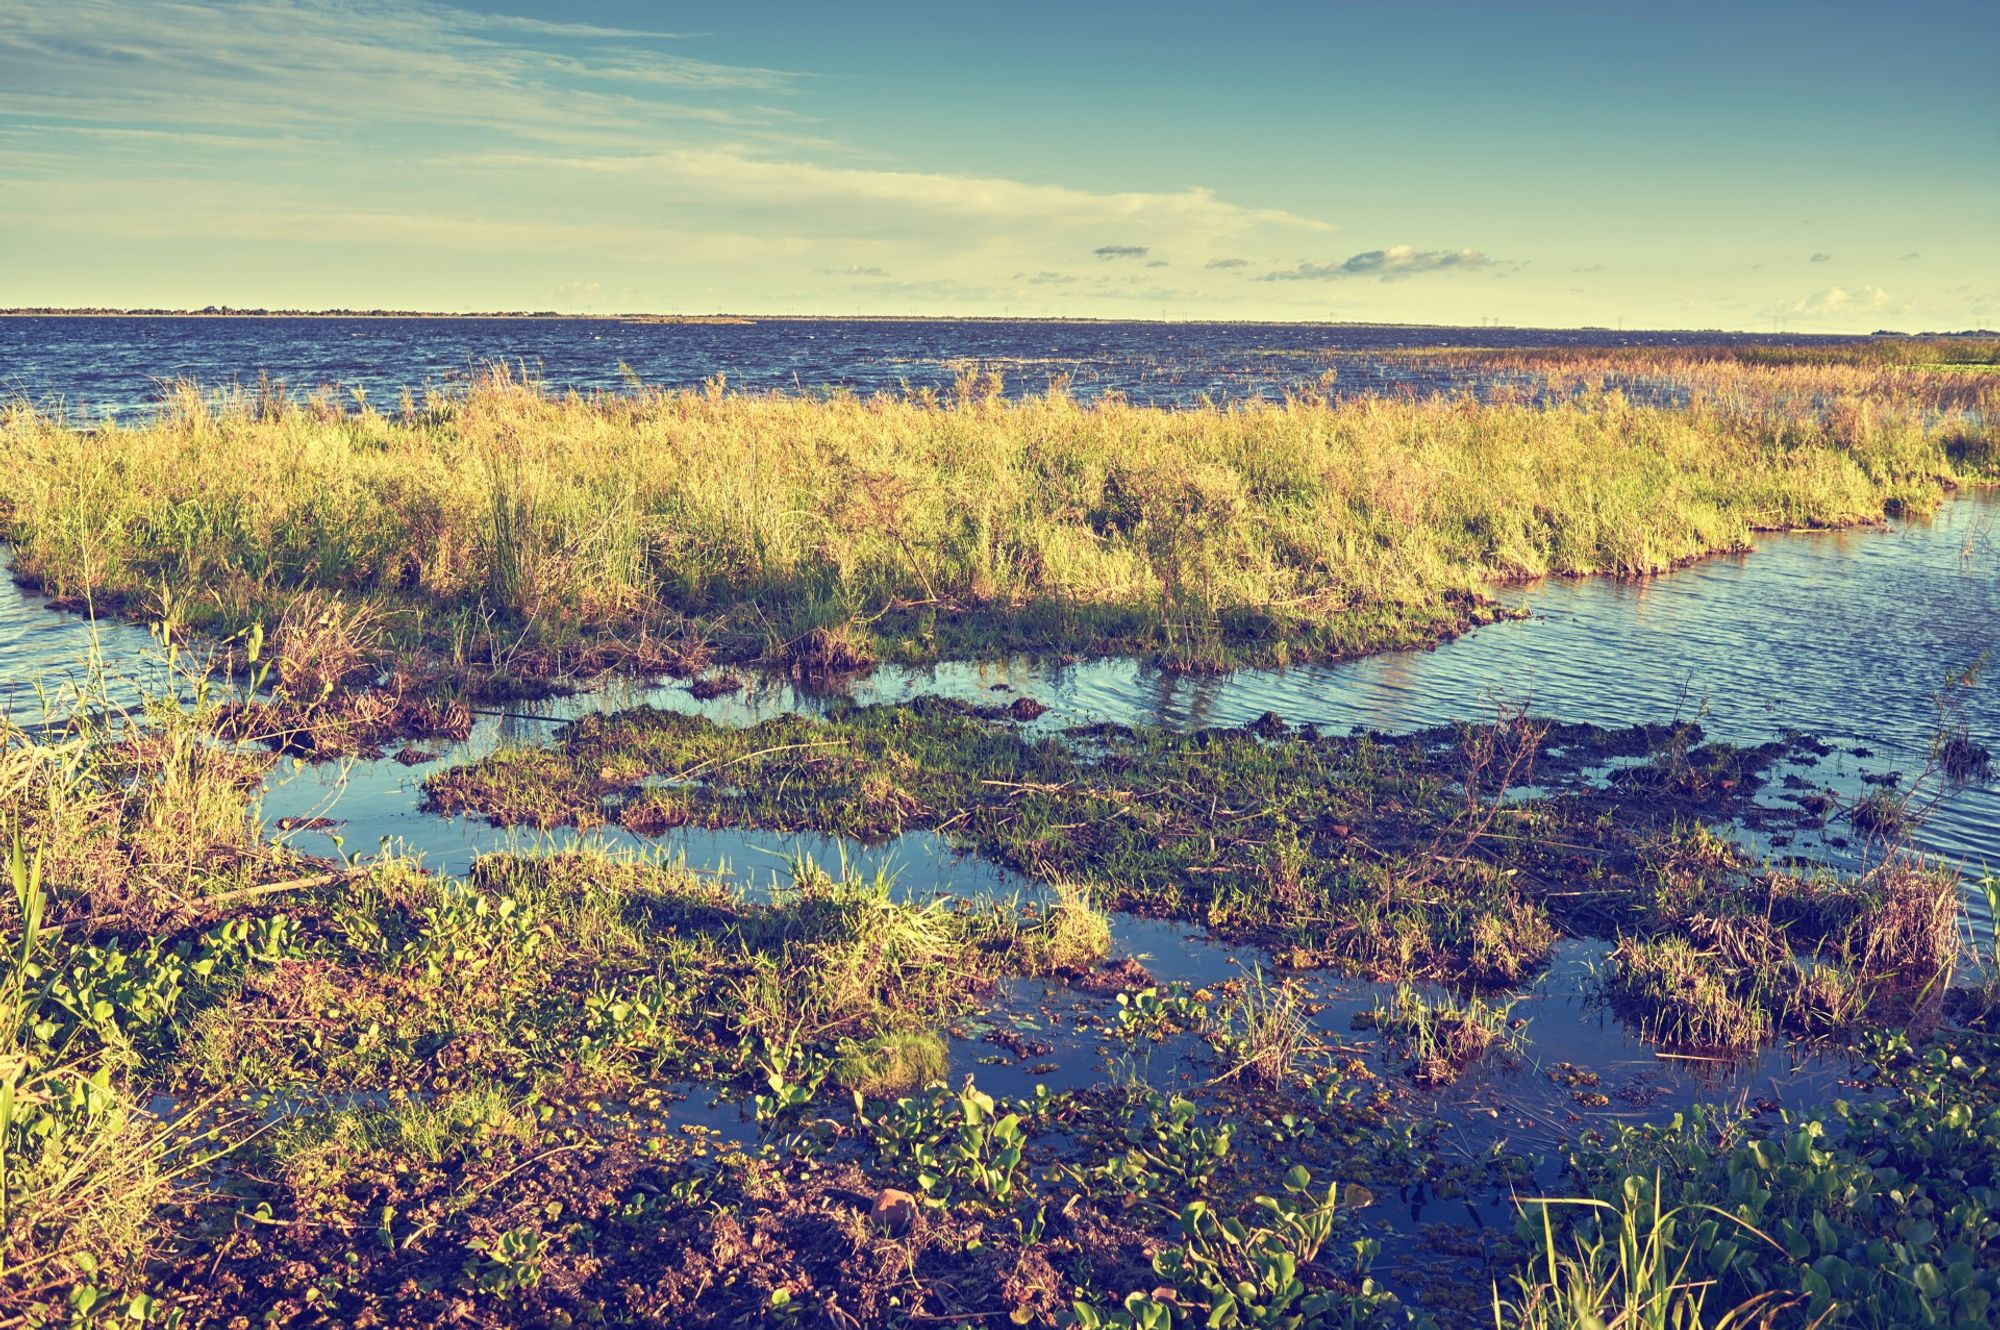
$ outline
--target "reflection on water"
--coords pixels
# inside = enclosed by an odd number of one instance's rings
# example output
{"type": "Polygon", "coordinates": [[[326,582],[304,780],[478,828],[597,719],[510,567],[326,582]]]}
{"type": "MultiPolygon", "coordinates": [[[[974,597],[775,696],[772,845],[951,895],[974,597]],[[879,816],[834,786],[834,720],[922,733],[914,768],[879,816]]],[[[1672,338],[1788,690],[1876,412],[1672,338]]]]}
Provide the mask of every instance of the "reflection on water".
{"type": "MultiPolygon", "coordinates": [[[[1697,718],[1713,738],[1751,744],[1794,730],[1868,750],[1854,769],[1920,772],[1940,720],[1935,699],[1950,675],[1980,665],[2000,644],[2000,495],[1978,491],[1949,504],[1933,520],[1900,522],[1884,530],[1765,536],[1754,554],[1708,560],[1671,575],[1642,580],[1552,580],[1502,594],[1531,611],[1530,619],[1483,628],[1434,650],[1389,653],[1354,662],[1213,676],[1174,676],[1131,661],[1097,661],[1064,668],[1021,662],[987,668],[957,665],[870,681],[866,694],[888,700],[935,690],[972,695],[996,683],[1028,693],[1052,707],[1039,725],[1057,727],[1093,720],[1154,720],[1175,726],[1242,725],[1271,710],[1294,723],[1395,733],[1492,715],[1496,701],[1529,702],[1538,715],[1614,726],[1697,718]]],[[[1919,835],[1924,848],[1964,863],[2000,862],[2000,783],[1990,777],[1950,791],[1919,835]]],[[[2000,692],[1984,679],[1960,698],[1973,738],[2000,753],[2000,692]]]]}

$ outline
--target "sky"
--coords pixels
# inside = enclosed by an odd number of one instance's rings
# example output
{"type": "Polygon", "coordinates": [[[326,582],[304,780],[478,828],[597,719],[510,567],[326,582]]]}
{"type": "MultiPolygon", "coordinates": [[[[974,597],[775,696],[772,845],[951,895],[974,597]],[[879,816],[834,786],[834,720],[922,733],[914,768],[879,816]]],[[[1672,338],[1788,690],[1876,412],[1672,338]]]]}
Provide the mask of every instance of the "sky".
{"type": "Polygon", "coordinates": [[[1266,3],[695,3],[355,0],[0,0],[0,306],[239,307],[1059,316],[1852,331],[2000,326],[2000,4],[1980,3],[1266,3]]]}

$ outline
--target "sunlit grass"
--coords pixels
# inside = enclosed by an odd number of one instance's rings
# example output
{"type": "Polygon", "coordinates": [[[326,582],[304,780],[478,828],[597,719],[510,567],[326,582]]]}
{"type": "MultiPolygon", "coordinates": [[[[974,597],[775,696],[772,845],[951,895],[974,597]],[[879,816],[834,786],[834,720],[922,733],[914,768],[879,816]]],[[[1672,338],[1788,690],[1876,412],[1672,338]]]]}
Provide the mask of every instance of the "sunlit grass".
{"type": "Polygon", "coordinates": [[[1747,546],[1758,529],[1838,526],[1936,506],[1951,486],[2000,476],[1992,424],[2000,392],[1981,378],[1850,366],[1619,362],[1620,373],[1671,379],[1684,406],[1644,406],[1586,381],[1612,362],[1563,360],[1561,402],[1353,399],[1169,410],[1051,396],[1011,402],[972,379],[953,397],[749,396],[712,391],[561,397],[497,371],[466,392],[380,412],[369,404],[176,389],[153,422],[86,432],[20,406],[0,415],[0,457],[11,477],[0,515],[19,573],[55,594],[229,631],[278,619],[305,590],[337,593],[393,647],[420,645],[471,674],[545,673],[611,663],[766,657],[812,673],[886,657],[1031,651],[1142,651],[1185,665],[1322,658],[1428,639],[1465,627],[1494,582],[1553,574],[1658,572],[1704,554],[1747,546]]]}

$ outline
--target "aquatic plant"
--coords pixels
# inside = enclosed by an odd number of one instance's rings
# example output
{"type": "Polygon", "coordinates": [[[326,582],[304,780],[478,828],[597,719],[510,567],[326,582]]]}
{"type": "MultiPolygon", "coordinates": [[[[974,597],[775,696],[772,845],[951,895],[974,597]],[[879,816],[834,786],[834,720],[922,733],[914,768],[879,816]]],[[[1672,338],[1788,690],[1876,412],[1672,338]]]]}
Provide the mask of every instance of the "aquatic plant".
{"type": "MultiPolygon", "coordinates": [[[[479,813],[500,824],[592,826],[615,818],[644,830],[627,813],[670,787],[675,826],[748,826],[879,838],[927,828],[1043,880],[1093,882],[1105,905],[1199,919],[1216,932],[1272,944],[1288,965],[1339,964],[1379,978],[1447,977],[1471,983],[1516,983],[1544,960],[1567,910],[1601,930],[1607,905],[1631,903],[1642,887],[1627,872],[1598,871],[1581,891],[1569,879],[1580,854],[1609,865],[1628,862],[1688,817],[1730,817],[1788,747],[1781,743],[1746,751],[1696,744],[1701,761],[1735,763],[1735,784],[1690,795],[1637,780],[1604,790],[1584,773],[1596,755],[1653,741],[1652,729],[1612,732],[1501,721],[1505,734],[1489,741],[1474,726],[1388,739],[1253,728],[1182,733],[1159,727],[1096,727],[1067,735],[1026,731],[1010,716],[939,698],[866,708],[836,701],[815,718],[793,715],[742,728],[652,707],[581,718],[556,730],[551,747],[508,748],[426,778],[426,800],[435,811],[479,813]],[[1533,779],[1562,797],[1523,799],[1512,782],[1528,777],[1522,760],[1544,732],[1569,740],[1562,758],[1538,758],[1533,779]]],[[[1097,933],[1086,912],[1058,897],[1049,924],[1097,933]]],[[[1030,940],[1022,955],[1046,951],[1047,937],[1030,940]]]]}
{"type": "MultiPolygon", "coordinates": [[[[455,875],[397,857],[322,863],[268,842],[256,796],[271,765],[243,739],[311,757],[370,751],[405,732],[462,733],[472,697],[541,689],[608,667],[685,672],[756,659],[807,683],[882,659],[1010,649],[1143,651],[1189,671],[1425,640],[1488,615],[1491,580],[1551,571],[1654,570],[1776,525],[1865,521],[1995,474],[1990,386],[1890,363],[1743,364],[1674,357],[1603,372],[1672,375],[1686,406],[1637,407],[1607,381],[1560,403],[1323,403],[1169,413],[1066,401],[770,399],[709,394],[563,400],[506,376],[393,413],[263,392],[235,405],[179,389],[158,421],[95,441],[18,409],[0,423],[0,455],[25,481],[0,501],[25,576],[104,608],[158,616],[163,645],[213,645],[224,684],[179,673],[179,698],[0,730],[0,824],[21,827],[0,1002],[0,1315],[403,1324],[666,1318],[880,1325],[977,1321],[1128,1326],[1362,1326],[1409,1320],[1377,1281],[1364,1182],[1495,1192],[1536,1166],[1498,1142],[1462,1163],[1396,1079],[1318,1045],[1303,981],[1252,973],[1202,990],[1147,980],[1130,961],[1085,983],[1004,985],[1018,1029],[973,1020],[1002,977],[1082,979],[1110,954],[1109,908],[1136,908],[1270,946],[1274,964],[1452,983],[1448,999],[1405,985],[1372,1018],[1421,1078],[1440,1082],[1516,1030],[1495,989],[1533,973],[1561,932],[1620,938],[1607,978],[1663,1038],[1836,1032],[1903,1015],[1989,1018],[1941,996],[1959,945],[1953,876],[1894,847],[1861,874],[1756,864],[1711,826],[1782,817],[1751,798],[1793,745],[1713,745],[1690,723],[1601,732],[1502,710],[1482,723],[1400,738],[1328,736],[1269,716],[1243,729],[1045,731],[1025,709],[919,702],[734,729],[648,709],[584,719],[431,780],[432,806],[536,826],[755,827],[885,838],[924,828],[1051,885],[1031,902],[915,899],[889,876],[796,860],[768,894],[666,857],[576,845],[481,857],[455,875]],[[1041,1078],[1096,1033],[1216,1059],[1170,1094],[1099,1083],[1005,1101],[944,1075],[967,1056],[1041,1078]]],[[[1984,1324],[1993,1311],[1996,1124],[1990,1048],[1950,1028],[1876,1048],[1868,1100],[1793,1122],[1579,1132],[1574,1203],[1533,1209],[1532,1260],[1492,1298],[1503,1325],[1984,1324]]]]}
{"type": "MultiPolygon", "coordinates": [[[[86,1288],[85,1303],[116,1311],[131,1311],[132,1301],[98,1287],[86,1277],[102,1273],[114,1290],[139,1267],[159,1229],[156,1213],[175,1181],[199,1163],[200,1132],[183,1141],[147,1119],[132,1100],[120,1048],[118,997],[93,991],[80,994],[64,979],[61,931],[50,926],[43,852],[27,850],[18,825],[8,827],[8,872],[13,908],[7,953],[0,957],[0,1303],[24,1304],[40,1296],[86,1288]]],[[[141,999],[162,1000],[155,989],[141,999]]]]}
{"type": "Polygon", "coordinates": [[[1510,1048],[1521,1041],[1521,1025],[1512,1019],[1513,1001],[1493,1004],[1474,994],[1461,1002],[1444,995],[1428,995],[1408,984],[1399,984],[1391,997],[1354,1017],[1358,1028],[1375,1028],[1390,1040],[1417,1080],[1430,1085],[1448,1084],[1468,1066],[1495,1047],[1510,1048]]]}
{"type": "Polygon", "coordinates": [[[1145,1040],[1157,1043],[1169,1037],[1202,1026],[1206,1013],[1205,1004],[1187,985],[1172,985],[1164,990],[1152,986],[1115,995],[1112,1028],[1119,1035],[1129,1040],[1145,1040]]]}
{"type": "Polygon", "coordinates": [[[1352,1242],[1345,1270],[1320,1272],[1310,1287],[1305,1280],[1348,1216],[1337,1205],[1337,1183],[1315,1191],[1309,1171],[1296,1165],[1284,1175],[1282,1196],[1255,1196],[1251,1218],[1221,1215],[1207,1200],[1190,1201],[1179,1214],[1180,1241],[1153,1257],[1153,1270],[1169,1287],[1127,1297],[1117,1311],[1080,1301],[1073,1309],[1080,1327],[1200,1325],[1232,1330],[1274,1326],[1283,1330],[1341,1330],[1373,1324],[1399,1305],[1366,1274],[1377,1249],[1371,1239],[1352,1242]]]}
{"type": "Polygon", "coordinates": [[[1206,1123],[1197,1105],[1185,1098],[1148,1091],[1125,1104],[1126,1120],[1119,1135],[1126,1148],[1087,1170],[1071,1172],[1086,1189],[1101,1189],[1121,1197],[1159,1202],[1168,1197],[1203,1192],[1229,1157],[1237,1127],[1229,1121],[1206,1123]]]}
{"type": "Polygon", "coordinates": [[[1991,1037],[1955,1034],[1923,1047],[1896,1035],[1878,1041],[1874,1097],[1836,1104],[1830,1114],[1782,1122],[1763,1135],[1747,1135],[1741,1123],[1698,1109],[1656,1126],[1622,1128],[1601,1148],[1574,1156],[1571,1169],[1593,1187],[1584,1205],[1529,1206],[1522,1223],[1550,1273],[1520,1306],[1557,1319],[1521,1319],[1507,1324],[1583,1325],[1582,1315],[1637,1303],[1656,1316],[1679,1304],[1756,1308],[1755,1324],[1788,1307],[1797,1324],[1831,1327],[1967,1327],[1986,1323],[2000,1299],[2000,1226],[1990,1206],[2000,1189],[2000,1085],[1991,1037]],[[1558,1234],[1572,1228],[1576,1245],[1559,1251],[1558,1234]]]}
{"type": "Polygon", "coordinates": [[[1985,906],[1985,919],[1983,924],[1968,910],[1965,919],[1967,953],[1981,972],[1978,993],[1980,1010],[1975,1020],[1989,1024],[2000,1015],[2000,875],[1987,867],[1972,881],[1985,906]]]}
{"type": "Polygon", "coordinates": [[[1308,1021],[1305,995],[1297,983],[1268,980],[1259,965],[1247,976],[1236,983],[1230,996],[1211,1011],[1205,1035],[1221,1054],[1226,1065],[1219,1080],[1241,1079],[1264,1088],[1278,1088],[1302,1076],[1324,1048],[1308,1021]]]}
{"type": "Polygon", "coordinates": [[[929,1202],[940,1207],[953,1204],[1005,1209],[1027,1183],[1023,1170],[1023,1155],[1028,1138],[1021,1113],[1002,1111],[993,1098],[968,1083],[955,1093],[935,1083],[920,1094],[899,1099],[876,1118],[866,1121],[881,1158],[910,1178],[929,1202]]]}
{"type": "Polygon", "coordinates": [[[1627,1186],[1615,1202],[1593,1199],[1537,1199],[1523,1204],[1525,1227],[1538,1225],[1529,1272],[1514,1275],[1515,1296],[1504,1300],[1496,1285],[1492,1305],[1495,1330],[1724,1330],[1771,1326],[1776,1316],[1804,1300],[1773,1291],[1755,1294],[1734,1305],[1710,1310],[1711,1301],[1724,1301],[1685,1235],[1698,1227],[1734,1248],[1759,1240],[1776,1247],[1769,1237],[1720,1207],[1693,1205],[1662,1210],[1658,1189],[1627,1186]],[[1551,1213],[1566,1207],[1581,1207],[1595,1222],[1574,1226],[1567,1249],[1560,1243],[1551,1213]]]}

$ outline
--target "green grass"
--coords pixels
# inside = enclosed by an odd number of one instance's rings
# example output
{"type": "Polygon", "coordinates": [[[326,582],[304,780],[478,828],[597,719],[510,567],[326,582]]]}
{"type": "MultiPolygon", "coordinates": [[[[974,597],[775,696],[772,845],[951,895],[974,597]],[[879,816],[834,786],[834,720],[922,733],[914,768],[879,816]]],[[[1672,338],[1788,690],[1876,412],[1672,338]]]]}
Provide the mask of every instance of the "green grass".
{"type": "MultiPolygon", "coordinates": [[[[977,1301],[1027,1324],[1229,1315],[1318,1328],[1408,1323],[1375,1278],[1368,1186],[1496,1187],[1514,1160],[1449,1163],[1384,1082],[1317,1033],[1307,986],[1260,971],[1202,994],[1152,989],[1097,1000],[1103,1052],[1129,1058],[1156,1033],[1190,1061],[1185,1098],[1094,1087],[1006,1100],[952,1077],[946,1036],[977,1032],[999,981],[1092,970],[1111,949],[1105,906],[1126,903],[1281,943],[1287,964],[1341,959],[1378,972],[1453,971],[1515,983],[1534,966],[1579,888],[1594,914],[1665,932],[1723,903],[1901,965],[1922,957],[1924,912],[1867,883],[1773,876],[1676,820],[1751,798],[1787,749],[1725,750],[1682,728],[1608,732],[1512,719],[1407,739],[1333,738],[1275,723],[1192,734],[1097,727],[1056,740],[963,704],[852,708],[740,731],[650,710],[574,722],[549,749],[505,753],[438,782],[461,796],[565,797],[558,811],[687,821],[869,831],[938,826],[1051,881],[1045,899],[953,904],[904,899],[889,880],[799,864],[767,897],[661,857],[580,848],[485,856],[454,878],[393,857],[346,868],[259,846],[255,764],[215,739],[234,703],[197,697],[189,708],[155,704],[125,728],[90,720],[5,738],[0,824],[18,832],[0,973],[0,1298],[49,1323],[80,1307],[99,1317],[502,1325],[565,1318],[628,1324],[637,1299],[663,1317],[758,1322],[782,1309],[838,1307],[862,1324],[927,1326],[977,1301]],[[1545,740],[1533,777],[1554,794],[1531,806],[1497,802],[1500,778],[1545,740]],[[1661,754],[1609,791],[1570,786],[1607,754],[1661,754]],[[698,1124],[708,1092],[742,1105],[744,1141],[725,1145],[698,1124]],[[909,1190],[917,1219],[896,1220],[889,1187],[909,1190]]],[[[1992,1240],[1970,1204],[1990,1191],[1986,1102],[1948,1084],[1902,1113],[1844,1119],[1903,1174],[1887,1194],[1934,1198],[1921,1219],[1814,1202],[1812,1186],[1778,1193],[1781,1241],[1824,1218],[1854,1240],[1904,1242],[1902,1277],[1926,1299],[1977,1308],[1992,1240]]],[[[1674,1273],[1718,1251],[1680,1190],[1631,1241],[1566,1224],[1511,1287],[1522,1325],[1590,1324],[1583,1311],[1687,1306],[1709,1295],[1674,1273]]],[[[1472,997],[1444,1006],[1398,1001],[1384,1022],[1422,1070],[1508,1036],[1503,1006],[1472,997]]],[[[1706,1157],[1671,1141],[1643,1160],[1669,1187],[1717,1192],[1706,1157]]],[[[1805,1285],[1793,1258],[1749,1270],[1708,1308],[1805,1285]]],[[[1042,1057],[1032,996],[1013,1035],[1022,1061],[1042,1057]]],[[[1871,1276],[1812,1265],[1849,1302],[1871,1276]]],[[[1863,1186],[1861,1164],[1834,1159],[1827,1177],[1863,1186]]]]}
{"type": "MultiPolygon", "coordinates": [[[[557,729],[546,746],[504,749],[426,779],[430,808],[541,828],[617,823],[644,834],[685,825],[831,833],[872,840],[932,830],[993,860],[1044,880],[1095,882],[1106,906],[1198,921],[1225,936],[1265,943],[1288,965],[1334,964],[1371,977],[1511,985],[1539,969],[1559,931],[1632,938],[1618,953],[1621,997],[1664,1017],[1684,1006],[1694,979],[1737,1005],[1687,1014],[1689,1040],[1725,1033],[1754,1046],[1782,1022],[1737,1022],[1740,1004],[1785,1006],[1783,1023],[1811,1031],[1848,1028],[1880,999],[1937,995],[1956,955],[1957,888],[1951,875],[1898,862],[1861,877],[1770,872],[1700,823],[1781,816],[1751,802],[1789,746],[1783,742],[1749,750],[1702,742],[1693,726],[1606,731],[1513,718],[1409,736],[1334,736],[1272,723],[1191,733],[1104,725],[1040,735],[987,708],[927,698],[905,706],[834,704],[819,718],[791,715],[745,728],[649,707],[585,717],[557,729]],[[1587,773],[1608,755],[1655,756],[1602,788],[1587,773]],[[1531,778],[1555,797],[1521,801],[1504,788],[1531,778]]],[[[1024,945],[1052,952],[1037,968],[1062,970],[1061,950],[1101,955],[1096,927],[1078,903],[1062,901],[1024,945]]]]}
{"type": "Polygon", "coordinates": [[[1357,1016],[1357,1025],[1378,1030],[1392,1043],[1419,1083],[1445,1085],[1494,1047],[1509,1048],[1521,1042],[1518,1026],[1511,1021],[1511,1002],[1491,1003],[1474,994],[1462,1000],[1428,995],[1403,983],[1386,1002],[1378,1001],[1374,1008],[1357,1016]]]}
{"type": "Polygon", "coordinates": [[[1717,1322],[1671,1318],[1676,1303],[1703,1309],[1750,1307],[1777,1314],[1774,1324],[1836,1328],[1967,1327],[1989,1324],[2000,1299],[2000,1228],[1992,1206],[2000,1180],[2000,1046],[1990,1036],[1957,1030],[1917,1042],[1899,1035],[1877,1039],[1867,1095],[1838,1102],[1827,1111],[1754,1129],[1726,1112],[1698,1107],[1663,1124],[1625,1128],[1571,1155],[1570,1176],[1587,1187],[1588,1199],[1525,1208],[1521,1233],[1538,1252],[1502,1325],[1511,1327],[1699,1325],[1717,1322]]]}
{"type": "Polygon", "coordinates": [[[811,398],[664,392],[590,399],[554,396],[498,373],[462,395],[409,402],[397,413],[266,394],[219,399],[177,388],[157,422],[84,430],[16,406],[0,414],[0,460],[11,478],[0,511],[19,575],[54,594],[225,634],[284,619],[303,592],[328,592],[372,632],[378,665],[406,647],[451,678],[496,686],[612,664],[688,669],[709,658],[767,659],[808,674],[869,661],[1011,651],[1140,652],[1189,667],[1334,657],[1446,636],[1493,614],[1483,598],[1496,582],[1545,574],[1648,573],[1749,543],[1755,530],[1848,524],[1935,506],[1950,487],[1999,475],[1992,387],[1962,376],[1817,365],[1697,362],[1653,367],[1691,396],[1686,407],[1651,408],[1590,389],[1560,405],[1367,400],[1165,410],[1048,397],[1009,404],[972,384],[957,398],[811,398]]]}
{"type": "Polygon", "coordinates": [[[1735,1049],[1755,1047],[1780,1030],[1808,1037],[1851,1029],[1864,1015],[1909,1017],[1942,1001],[1962,951],[1959,874],[1900,851],[1859,875],[1779,872],[1754,863],[1738,847],[1704,828],[1680,828],[1652,843],[1640,891],[1651,898],[1648,911],[1612,950],[1602,989],[1612,1003],[1636,1014],[1654,1039],[1682,1048],[1735,1049]]]}
{"type": "MultiPolygon", "coordinates": [[[[804,677],[885,659],[1010,650],[1147,652],[1184,667],[1341,654],[1450,633],[1485,615],[1494,582],[1549,572],[1649,572],[1782,526],[1867,521],[1996,473],[1990,377],[1919,367],[1979,351],[1930,346],[1829,354],[1515,359],[1575,400],[1556,407],[1367,401],[1172,412],[990,397],[802,400],[688,393],[570,400],[501,379],[387,414],[265,394],[222,405],[182,390],[156,424],[90,433],[14,408],[0,421],[1,521],[23,575],[60,595],[218,636],[258,691],[185,679],[189,701],[0,734],[0,818],[11,885],[0,918],[0,1321],[367,1324],[686,1323],[1375,1326],[1409,1322],[1370,1274],[1378,1222],[1364,1185],[1496,1191],[1533,1167],[1512,1152],[1465,1163],[1359,1059],[1322,1041],[1307,984],[1264,973],[1194,993],[1125,965],[1064,1036],[1099,1040],[1112,1080],[1009,1100],[943,1077],[983,1031],[1035,1076],[1043,1021],[1065,1019],[1027,977],[1080,978],[1111,955],[1109,908],[1135,908],[1270,945],[1276,965],[1518,986],[1563,933],[1622,938],[1610,976],[1664,1038],[1851,1032],[1937,997],[1959,938],[1949,879],[1900,862],[1860,877],[1773,871],[1700,826],[1746,816],[1788,749],[1707,745],[1692,726],[1607,732],[1511,718],[1401,739],[1330,737],[1270,720],[1242,730],[1025,732],[1003,711],[926,701],[732,729],[648,709],[575,721],[546,748],[506,750],[429,782],[433,805],[531,825],[736,826],[884,837],[928,829],[1047,882],[1046,896],[973,905],[906,900],[891,881],[798,863],[768,898],[668,859],[589,848],[484,857],[455,877],[403,860],[326,864],[271,843],[257,804],[273,748],[315,757],[373,751],[398,734],[463,732],[466,692],[531,688],[605,666],[679,670],[755,658],[804,677]],[[1153,1049],[1191,1060],[1175,1096],[1113,1083],[1153,1049]],[[1614,391],[1640,379],[1687,389],[1687,407],[1640,408],[1614,391]],[[717,1090],[748,1119],[735,1146],[699,1125],[717,1090]],[[1652,757],[1601,788],[1585,777],[1605,756],[1652,757]],[[1508,800],[1529,773],[1549,798],[1508,800]]],[[[1489,1309],[1504,1327],[1699,1324],[1980,1325],[1992,1319],[1997,1133],[1991,1037],[1949,1028],[1925,1046],[1884,1040],[1860,1101],[1757,1137],[1704,1117],[1582,1142],[1571,1166],[1579,1203],[1533,1211],[1489,1309]]],[[[1375,1020],[1435,1083],[1511,1032],[1502,1000],[1423,1001],[1405,988],[1375,1020]]],[[[1990,1024],[1995,1002],[1966,992],[1944,1010],[1990,1024]]]]}

